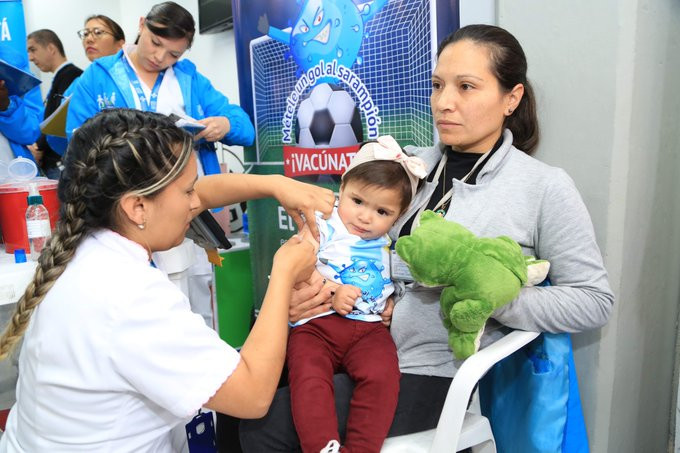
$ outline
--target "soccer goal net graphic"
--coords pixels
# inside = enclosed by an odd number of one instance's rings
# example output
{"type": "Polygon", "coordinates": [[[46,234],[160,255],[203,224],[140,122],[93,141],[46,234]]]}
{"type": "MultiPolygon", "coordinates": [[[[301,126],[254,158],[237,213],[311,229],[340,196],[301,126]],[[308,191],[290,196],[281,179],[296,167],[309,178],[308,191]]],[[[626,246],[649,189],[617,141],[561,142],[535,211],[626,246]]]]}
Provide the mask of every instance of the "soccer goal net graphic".
{"type": "MultiPolygon", "coordinates": [[[[391,2],[371,20],[366,25],[359,55],[362,62],[353,64],[351,69],[365,85],[378,109],[381,122],[379,129],[380,135],[392,135],[403,145],[429,146],[433,144],[433,126],[429,103],[431,89],[432,55],[434,34],[430,8],[434,7],[429,0],[391,2]]],[[[250,44],[255,123],[257,131],[256,142],[256,163],[282,163],[282,122],[287,106],[287,98],[293,90],[300,74],[294,58],[285,58],[290,51],[288,46],[267,36],[254,39],[250,44]]],[[[355,92],[339,80],[338,85],[344,88],[358,102],[355,92]]]]}

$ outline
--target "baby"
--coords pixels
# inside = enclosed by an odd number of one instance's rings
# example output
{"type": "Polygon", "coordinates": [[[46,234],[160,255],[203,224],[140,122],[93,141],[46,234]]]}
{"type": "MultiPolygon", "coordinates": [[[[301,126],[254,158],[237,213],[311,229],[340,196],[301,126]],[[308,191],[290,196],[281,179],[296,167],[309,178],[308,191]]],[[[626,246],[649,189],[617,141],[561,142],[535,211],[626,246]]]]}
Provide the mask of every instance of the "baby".
{"type": "Polygon", "coordinates": [[[343,175],[339,200],[330,218],[326,221],[317,216],[320,238],[316,278],[325,278],[326,285],[333,286],[332,310],[310,319],[304,319],[294,324],[289,339],[287,355],[293,417],[303,452],[338,451],[340,447],[333,391],[333,373],[345,371],[355,382],[344,445],[346,451],[379,452],[393,419],[398,396],[400,375],[395,346],[387,328],[382,322],[381,314],[394,288],[389,275],[389,248],[391,241],[387,234],[394,223],[406,209],[416,192],[419,182],[427,173],[424,163],[419,158],[407,156],[391,136],[384,136],[361,147],[343,175]]]}

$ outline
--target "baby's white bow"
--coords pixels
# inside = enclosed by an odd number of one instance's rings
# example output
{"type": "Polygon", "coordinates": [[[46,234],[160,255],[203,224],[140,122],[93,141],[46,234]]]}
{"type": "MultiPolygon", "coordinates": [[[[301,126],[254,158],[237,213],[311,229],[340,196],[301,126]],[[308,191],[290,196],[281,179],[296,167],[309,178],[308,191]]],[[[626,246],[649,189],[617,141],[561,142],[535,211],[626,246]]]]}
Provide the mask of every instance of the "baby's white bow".
{"type": "Polygon", "coordinates": [[[424,162],[421,158],[407,155],[392,136],[382,136],[377,138],[377,142],[370,142],[363,145],[356,154],[346,170],[345,174],[357,166],[370,161],[379,160],[395,161],[400,164],[405,171],[411,184],[412,192],[412,196],[415,196],[419,184],[419,180],[427,177],[427,170],[424,162]]]}
{"type": "Polygon", "coordinates": [[[383,160],[390,160],[398,162],[402,164],[407,172],[420,179],[427,177],[427,170],[424,162],[421,158],[405,154],[395,139],[389,135],[377,137],[377,142],[368,143],[363,147],[372,146],[373,155],[376,159],[383,160]]]}

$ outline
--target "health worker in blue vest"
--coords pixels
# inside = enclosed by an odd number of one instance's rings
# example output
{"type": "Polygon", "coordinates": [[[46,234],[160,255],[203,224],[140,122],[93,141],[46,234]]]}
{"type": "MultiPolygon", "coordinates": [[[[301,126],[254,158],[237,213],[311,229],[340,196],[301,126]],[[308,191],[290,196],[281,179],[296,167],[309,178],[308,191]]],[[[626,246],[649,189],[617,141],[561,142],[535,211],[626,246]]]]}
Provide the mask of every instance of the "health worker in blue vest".
{"type": "MultiPolygon", "coordinates": [[[[16,157],[23,157],[34,161],[34,157],[26,146],[34,144],[40,134],[39,125],[43,117],[43,104],[39,85],[34,87],[22,96],[10,94],[4,81],[0,80],[0,161],[7,163],[16,157]]],[[[2,42],[0,46],[0,58],[10,64],[26,71],[30,71],[26,54],[20,54],[8,43],[2,42]]]]}
{"type": "MultiPolygon", "coordinates": [[[[138,37],[135,44],[126,46],[114,55],[97,59],[83,74],[70,102],[66,129],[69,135],[87,119],[103,109],[115,107],[125,107],[191,117],[207,127],[194,137],[211,142],[220,141],[226,144],[248,146],[254,141],[254,128],[248,116],[238,105],[230,104],[228,99],[213,87],[209,80],[198,72],[194,64],[186,59],[178,61],[191,46],[195,31],[195,21],[187,10],[173,2],[164,2],[154,6],[146,17],[140,19],[138,37]]],[[[200,160],[204,174],[219,173],[219,166],[213,147],[202,146],[200,160]]]]}
{"type": "MultiPolygon", "coordinates": [[[[198,72],[194,64],[187,59],[179,60],[190,47],[195,33],[195,22],[188,10],[173,2],[164,2],[154,6],[145,17],[140,18],[138,36],[134,45],[126,45],[114,55],[96,59],[81,76],[70,100],[66,127],[68,136],[89,118],[103,110],[115,107],[124,107],[192,118],[206,127],[193,137],[198,144],[199,174],[219,174],[220,170],[213,142],[219,141],[229,145],[251,145],[254,139],[254,128],[247,114],[238,105],[230,104],[227,98],[212,86],[209,80],[198,72]]],[[[187,239],[183,244],[170,250],[154,253],[153,260],[182,290],[190,300],[193,311],[203,316],[207,324],[212,325],[211,281],[212,269],[204,250],[187,239]]]]}

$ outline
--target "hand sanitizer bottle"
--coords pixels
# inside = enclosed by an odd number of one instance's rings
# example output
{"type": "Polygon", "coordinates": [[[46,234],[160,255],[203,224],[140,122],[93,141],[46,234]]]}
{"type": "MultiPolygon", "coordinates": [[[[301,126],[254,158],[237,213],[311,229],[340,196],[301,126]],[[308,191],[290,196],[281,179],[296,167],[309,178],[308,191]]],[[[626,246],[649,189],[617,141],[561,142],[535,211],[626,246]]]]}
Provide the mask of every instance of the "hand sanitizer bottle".
{"type": "Polygon", "coordinates": [[[29,190],[28,203],[28,207],[26,211],[26,221],[30,250],[30,260],[37,260],[51,235],[51,231],[48,211],[43,204],[43,200],[37,188],[36,184],[31,184],[29,190]]]}
{"type": "Polygon", "coordinates": [[[249,224],[247,212],[243,212],[242,217],[242,230],[243,234],[247,237],[249,236],[249,224]]]}

